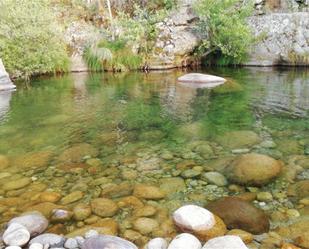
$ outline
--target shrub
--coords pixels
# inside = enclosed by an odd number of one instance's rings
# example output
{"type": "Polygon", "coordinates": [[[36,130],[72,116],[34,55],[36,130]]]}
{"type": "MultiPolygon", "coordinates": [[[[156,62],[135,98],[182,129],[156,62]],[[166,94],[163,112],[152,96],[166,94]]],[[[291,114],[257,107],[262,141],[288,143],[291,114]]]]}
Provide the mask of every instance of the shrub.
{"type": "Polygon", "coordinates": [[[61,38],[61,32],[49,4],[49,0],[0,0],[0,56],[3,60],[7,69],[12,75],[28,78],[33,75],[53,72],[64,71],[68,68],[68,62],[65,45],[61,38]]]}
{"type": "Polygon", "coordinates": [[[253,4],[251,0],[246,1],[234,0],[198,0],[194,7],[196,12],[199,17],[198,29],[200,34],[204,35],[204,39],[198,50],[198,54],[205,57],[211,54],[215,54],[223,56],[220,60],[220,64],[238,64],[246,60],[249,48],[254,39],[246,20],[253,10],[253,4]]]}

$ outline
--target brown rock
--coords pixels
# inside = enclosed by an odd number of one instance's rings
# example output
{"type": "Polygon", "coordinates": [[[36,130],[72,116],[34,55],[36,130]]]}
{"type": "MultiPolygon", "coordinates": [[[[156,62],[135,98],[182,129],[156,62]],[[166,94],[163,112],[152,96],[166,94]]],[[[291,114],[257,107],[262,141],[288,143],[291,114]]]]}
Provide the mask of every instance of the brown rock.
{"type": "Polygon", "coordinates": [[[117,202],[119,203],[117,203],[120,208],[125,208],[130,207],[134,209],[142,208],[144,205],[142,201],[136,197],[134,196],[130,196],[122,198],[117,202]]]}
{"type": "Polygon", "coordinates": [[[236,197],[225,197],[209,204],[205,207],[211,211],[222,219],[229,229],[240,229],[249,232],[253,234],[260,234],[269,231],[269,226],[270,226],[268,218],[263,211],[255,207],[255,206],[248,202],[236,197]]]}
{"type": "Polygon", "coordinates": [[[257,134],[252,131],[248,131],[244,130],[242,131],[236,131],[228,132],[216,138],[216,141],[223,146],[229,149],[238,149],[251,147],[256,144],[260,142],[261,140],[257,134]]]}
{"type": "Polygon", "coordinates": [[[87,204],[81,203],[77,205],[73,208],[73,213],[75,220],[80,221],[84,220],[90,216],[92,211],[90,206],[87,204]]]}
{"type": "Polygon", "coordinates": [[[2,170],[8,167],[9,165],[9,160],[6,156],[2,155],[0,155],[0,170],[2,170]]]}
{"type": "Polygon", "coordinates": [[[158,188],[158,187],[142,184],[136,184],[134,190],[133,195],[139,198],[150,200],[158,200],[162,199],[166,196],[165,192],[158,188]]]}
{"type": "Polygon", "coordinates": [[[156,209],[155,207],[149,205],[145,205],[147,206],[144,206],[135,210],[134,209],[133,216],[138,217],[149,217],[155,215],[157,210],[156,209]]]}
{"type": "Polygon", "coordinates": [[[66,205],[77,201],[83,198],[84,194],[83,192],[79,191],[75,191],[65,196],[61,199],[61,204],[66,205]]]}
{"type": "Polygon", "coordinates": [[[283,246],[282,244],[281,249],[302,249],[292,244],[288,243],[283,243],[283,246]]]}
{"type": "Polygon", "coordinates": [[[287,194],[290,196],[294,196],[298,198],[299,199],[304,198],[309,196],[309,180],[303,180],[289,186],[287,194]]]}
{"type": "Polygon", "coordinates": [[[133,187],[130,183],[124,182],[123,183],[117,184],[109,184],[104,186],[101,193],[101,197],[112,198],[116,198],[123,197],[131,195],[133,191],[133,187]]]}
{"type": "Polygon", "coordinates": [[[80,143],[82,144],[77,144],[67,149],[59,156],[58,160],[64,162],[81,162],[85,156],[95,157],[99,154],[97,149],[93,147],[89,144],[85,143],[80,143]]]}
{"type": "Polygon", "coordinates": [[[309,248],[309,232],[307,229],[307,231],[302,234],[303,235],[298,236],[295,240],[296,245],[297,245],[303,248],[307,248],[305,249],[309,248]]]}
{"type": "Polygon", "coordinates": [[[44,215],[47,219],[48,218],[51,216],[53,210],[56,209],[60,209],[65,207],[61,206],[60,206],[53,203],[48,202],[44,202],[36,205],[30,206],[26,208],[26,211],[37,211],[44,215]]]}
{"type": "Polygon", "coordinates": [[[159,227],[159,223],[155,220],[150,218],[139,218],[133,222],[133,226],[135,230],[136,230],[142,234],[146,235],[151,233],[159,227]]]}
{"type": "Polygon", "coordinates": [[[53,152],[49,151],[40,151],[42,152],[37,152],[25,154],[14,158],[12,158],[12,165],[23,168],[42,168],[47,167],[49,162],[51,159],[53,155],[53,152]]]}
{"type": "Polygon", "coordinates": [[[40,194],[39,198],[41,202],[49,202],[54,203],[58,202],[61,198],[61,194],[56,192],[44,192],[40,194]]]}
{"type": "Polygon", "coordinates": [[[227,175],[230,180],[237,183],[247,185],[253,185],[258,186],[269,183],[273,179],[281,173],[282,163],[268,156],[253,153],[251,154],[246,154],[238,156],[227,169],[227,175]]]}
{"type": "Polygon", "coordinates": [[[248,244],[252,242],[253,240],[253,236],[252,234],[247,232],[240,229],[232,229],[234,230],[230,230],[227,234],[228,235],[234,235],[240,237],[245,244],[248,244]]]}
{"type": "Polygon", "coordinates": [[[94,213],[99,216],[102,217],[110,217],[114,216],[117,212],[119,208],[117,204],[113,201],[109,199],[105,198],[96,198],[98,199],[93,199],[91,202],[91,208],[93,212],[94,213]]]}
{"type": "Polygon", "coordinates": [[[103,218],[105,219],[101,219],[92,224],[93,227],[96,227],[109,229],[109,235],[117,235],[118,233],[118,224],[114,219],[110,218],[103,218]]]}

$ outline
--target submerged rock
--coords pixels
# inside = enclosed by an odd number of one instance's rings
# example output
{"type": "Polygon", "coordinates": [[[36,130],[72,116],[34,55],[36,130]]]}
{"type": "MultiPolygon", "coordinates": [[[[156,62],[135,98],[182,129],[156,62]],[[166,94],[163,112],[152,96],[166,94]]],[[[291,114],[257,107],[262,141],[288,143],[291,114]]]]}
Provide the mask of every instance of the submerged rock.
{"type": "Polygon", "coordinates": [[[240,131],[231,131],[217,137],[216,140],[218,143],[227,148],[232,150],[233,149],[241,149],[251,147],[256,144],[257,144],[262,141],[261,140],[258,135],[255,132],[251,131],[244,130],[240,131]]]}
{"type": "Polygon", "coordinates": [[[83,243],[82,248],[83,249],[131,249],[139,249],[134,244],[128,241],[121,238],[114,236],[104,235],[100,235],[98,236],[94,236],[88,239],[83,243]]]}
{"type": "Polygon", "coordinates": [[[40,234],[45,231],[48,226],[48,221],[41,213],[37,212],[28,212],[30,213],[25,213],[25,214],[18,217],[14,218],[9,221],[8,225],[15,223],[17,223],[24,226],[29,231],[31,236],[34,236],[40,234]]]}
{"type": "Polygon", "coordinates": [[[258,186],[269,183],[273,179],[281,173],[282,163],[268,156],[259,154],[251,153],[252,154],[247,154],[239,156],[234,160],[230,166],[226,169],[228,178],[232,181],[240,184],[249,185],[254,185],[258,186]]]}
{"type": "Polygon", "coordinates": [[[80,162],[82,161],[84,157],[88,156],[92,157],[96,157],[99,153],[97,149],[93,147],[89,144],[85,143],[80,143],[82,144],[77,144],[67,149],[59,156],[58,160],[64,162],[71,162],[75,163],[80,162]]]}
{"type": "Polygon", "coordinates": [[[93,212],[94,213],[99,216],[102,217],[110,217],[114,216],[117,212],[119,208],[117,204],[113,201],[109,199],[105,198],[96,198],[98,199],[93,199],[91,202],[91,208],[93,212]]]}
{"type": "Polygon", "coordinates": [[[153,200],[157,200],[162,199],[167,195],[162,190],[157,187],[149,185],[141,184],[137,184],[134,189],[133,195],[139,198],[153,200]]]}
{"type": "Polygon", "coordinates": [[[11,246],[24,246],[28,242],[30,238],[30,234],[26,227],[20,224],[16,223],[11,223],[5,231],[2,237],[5,244],[11,246]]]}
{"type": "Polygon", "coordinates": [[[299,199],[304,198],[309,196],[309,180],[303,180],[289,186],[288,191],[288,195],[290,196],[294,196],[299,199]]]}
{"type": "Polygon", "coordinates": [[[204,245],[202,249],[248,249],[248,248],[238,236],[228,235],[227,236],[223,236],[215,238],[210,240],[204,245]]]}
{"type": "Polygon", "coordinates": [[[249,232],[253,234],[259,234],[263,233],[268,232],[270,227],[269,220],[265,213],[261,210],[257,208],[252,204],[239,198],[235,197],[227,197],[220,199],[209,204],[205,207],[212,212],[220,217],[225,223],[229,229],[241,229],[245,231],[249,232]]]}
{"type": "Polygon", "coordinates": [[[173,214],[173,218],[174,222],[180,230],[184,232],[188,232],[192,233],[200,239],[206,241],[211,238],[218,236],[224,235],[226,231],[225,225],[220,218],[216,217],[211,212],[204,208],[194,205],[186,205],[176,210],[173,214]]]}
{"type": "Polygon", "coordinates": [[[180,234],[173,239],[168,247],[168,249],[201,249],[202,247],[201,242],[194,236],[190,234],[186,233],[181,233],[183,234],[180,234]]]}

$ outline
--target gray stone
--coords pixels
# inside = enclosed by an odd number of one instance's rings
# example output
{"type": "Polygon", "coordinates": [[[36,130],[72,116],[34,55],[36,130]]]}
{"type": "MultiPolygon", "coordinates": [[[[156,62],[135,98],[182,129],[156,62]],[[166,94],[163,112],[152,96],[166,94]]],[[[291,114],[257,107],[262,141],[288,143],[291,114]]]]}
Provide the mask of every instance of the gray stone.
{"type": "Polygon", "coordinates": [[[68,249],[74,249],[79,247],[78,241],[77,240],[73,238],[69,238],[69,240],[68,238],[64,244],[64,247],[68,249]]]}
{"type": "Polygon", "coordinates": [[[221,174],[217,172],[206,172],[208,173],[204,173],[203,176],[208,183],[214,184],[218,186],[226,186],[228,184],[227,180],[224,175],[221,174]]]}
{"type": "Polygon", "coordinates": [[[89,238],[83,243],[82,248],[83,249],[96,249],[100,248],[109,249],[138,249],[137,246],[130,242],[121,238],[114,236],[104,235],[100,235],[98,236],[93,236],[89,238]]]}
{"type": "Polygon", "coordinates": [[[18,217],[11,219],[8,224],[17,223],[22,225],[25,226],[30,233],[31,236],[34,236],[40,234],[45,231],[45,230],[48,226],[48,221],[41,213],[37,212],[29,212],[31,213],[26,213],[18,217]]]}
{"type": "Polygon", "coordinates": [[[30,240],[29,244],[38,243],[45,245],[47,245],[48,244],[51,248],[62,247],[64,246],[65,238],[59,235],[54,234],[50,233],[44,233],[46,234],[42,234],[30,240]]]}
{"type": "Polygon", "coordinates": [[[26,245],[30,238],[30,234],[26,227],[20,224],[16,223],[11,223],[5,231],[2,237],[5,244],[11,246],[21,246],[26,245]]]}

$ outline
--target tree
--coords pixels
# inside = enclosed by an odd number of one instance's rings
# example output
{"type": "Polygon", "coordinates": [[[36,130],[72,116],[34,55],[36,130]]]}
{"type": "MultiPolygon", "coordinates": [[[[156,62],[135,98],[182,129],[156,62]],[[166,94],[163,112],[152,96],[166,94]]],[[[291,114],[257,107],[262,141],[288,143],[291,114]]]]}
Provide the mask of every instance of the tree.
{"type": "Polygon", "coordinates": [[[53,13],[48,0],[0,0],[0,56],[3,60],[8,71],[15,76],[20,76],[28,79],[33,75],[52,72],[63,71],[67,69],[68,61],[65,44],[62,40],[62,31],[56,21],[56,18],[53,13]]]}
{"type": "Polygon", "coordinates": [[[194,7],[194,8],[199,18],[198,28],[200,33],[205,36],[199,50],[202,57],[206,57],[211,54],[219,53],[225,57],[227,62],[237,64],[242,62],[247,58],[248,50],[253,40],[253,36],[246,20],[253,10],[253,4],[251,0],[198,0],[194,7]]]}

